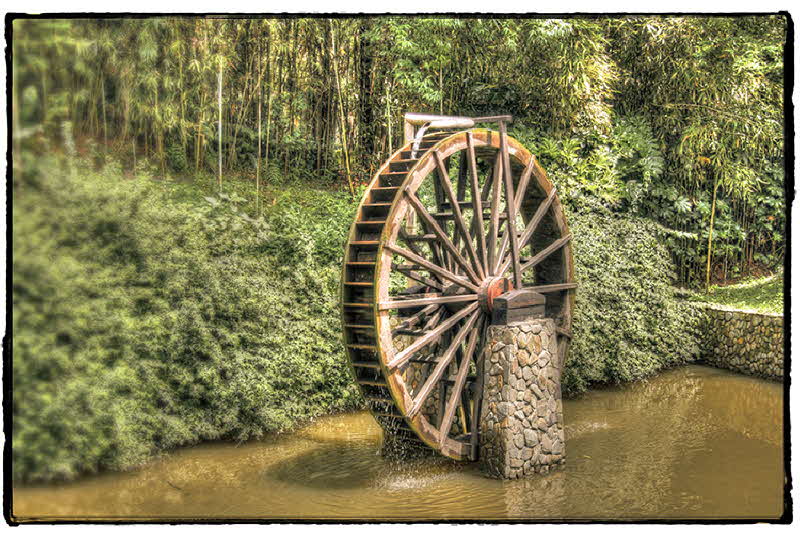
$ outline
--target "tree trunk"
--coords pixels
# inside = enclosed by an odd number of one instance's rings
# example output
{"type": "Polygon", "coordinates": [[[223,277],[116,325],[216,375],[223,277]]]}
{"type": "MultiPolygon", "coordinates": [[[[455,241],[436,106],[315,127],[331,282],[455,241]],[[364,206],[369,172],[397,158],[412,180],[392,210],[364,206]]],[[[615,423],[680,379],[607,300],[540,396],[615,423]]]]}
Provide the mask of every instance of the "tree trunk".
{"type": "Polygon", "coordinates": [[[706,267],[706,293],[710,293],[710,274],[712,250],[712,243],[713,233],[715,214],[717,193],[719,185],[718,179],[715,175],[712,201],[710,221],[706,267]]]}

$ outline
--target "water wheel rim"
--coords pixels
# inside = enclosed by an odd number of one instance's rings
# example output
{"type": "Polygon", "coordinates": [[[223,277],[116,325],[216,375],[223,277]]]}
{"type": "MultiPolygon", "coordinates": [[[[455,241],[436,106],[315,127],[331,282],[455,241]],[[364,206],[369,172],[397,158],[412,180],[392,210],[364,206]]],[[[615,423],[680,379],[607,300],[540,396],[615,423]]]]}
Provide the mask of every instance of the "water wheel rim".
{"type": "MultiPolygon", "coordinates": [[[[465,150],[470,142],[475,150],[480,148],[501,151],[501,141],[499,133],[481,128],[444,134],[440,133],[433,144],[420,152],[418,160],[408,168],[391,201],[375,252],[371,306],[375,353],[380,372],[396,411],[390,415],[371,409],[384,429],[391,430],[405,424],[404,431],[410,430],[421,443],[453,459],[462,460],[475,457],[472,444],[440,433],[421,411],[408,415],[414,402],[401,371],[387,365],[395,353],[388,311],[380,308],[379,303],[390,301],[388,278],[392,260],[396,252],[391,246],[397,242],[400,224],[411,208],[408,193],[415,194],[420,185],[437,169],[437,158],[441,161],[465,150]],[[391,418],[392,423],[387,425],[386,418],[391,418]]],[[[533,155],[521,143],[506,135],[508,153],[518,165],[530,170],[530,181],[523,192],[524,197],[533,183],[544,194],[553,196],[547,212],[557,224],[560,235],[568,235],[569,231],[561,205],[551,183],[533,155]]],[[[377,171],[359,205],[358,217],[351,227],[346,253],[350,255],[350,246],[356,236],[356,227],[362,217],[364,207],[371,196],[371,192],[380,184],[380,178],[403,153],[412,149],[411,142],[394,153],[377,171]]],[[[560,330],[567,334],[560,338],[559,351],[565,354],[569,344],[574,291],[566,289],[563,293],[562,305],[565,311],[560,330]]],[[[567,241],[560,251],[564,280],[569,283],[574,282],[571,242],[567,241]]],[[[359,371],[354,363],[357,357],[350,348],[350,369],[359,381],[359,371]]],[[[342,303],[346,299],[344,284],[348,276],[346,257],[343,273],[342,303]]],[[[475,353],[468,356],[477,360],[483,341],[481,337],[475,353]]],[[[485,330],[485,325],[477,321],[472,327],[485,330]]],[[[343,321],[347,321],[343,308],[343,321]]],[[[483,330],[477,334],[483,338],[483,330]]],[[[465,337],[459,344],[467,341],[465,337]]]]}

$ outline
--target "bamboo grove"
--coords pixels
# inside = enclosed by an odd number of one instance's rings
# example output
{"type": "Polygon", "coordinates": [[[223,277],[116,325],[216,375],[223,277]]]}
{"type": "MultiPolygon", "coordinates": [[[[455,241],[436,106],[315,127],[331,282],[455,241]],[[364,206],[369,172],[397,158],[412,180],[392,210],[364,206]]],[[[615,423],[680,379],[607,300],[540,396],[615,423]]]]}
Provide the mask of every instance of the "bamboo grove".
{"type": "Polygon", "coordinates": [[[203,176],[221,181],[235,174],[266,180],[320,180],[356,189],[401,142],[404,111],[471,115],[514,114],[511,133],[532,147],[572,208],[629,210],[652,218],[667,228],[681,283],[697,286],[778,267],[784,255],[784,52],[787,22],[783,16],[740,17],[645,17],[545,19],[498,19],[407,17],[353,18],[272,18],[16,19],[12,27],[14,164],[19,169],[22,146],[40,147],[39,138],[60,139],[66,123],[79,139],[92,139],[104,153],[115,153],[129,170],[150,163],[162,174],[203,176]]]}

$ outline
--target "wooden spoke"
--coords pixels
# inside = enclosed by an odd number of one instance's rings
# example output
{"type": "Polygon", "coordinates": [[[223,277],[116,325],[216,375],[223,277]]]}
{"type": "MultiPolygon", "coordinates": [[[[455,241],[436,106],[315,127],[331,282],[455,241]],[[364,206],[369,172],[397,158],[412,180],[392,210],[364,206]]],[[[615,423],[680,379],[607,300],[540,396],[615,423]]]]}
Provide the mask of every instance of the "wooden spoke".
{"type": "Polygon", "coordinates": [[[537,285],[530,288],[540,293],[545,293],[562,291],[576,288],[578,284],[574,283],[561,283],[557,284],[553,284],[537,285]]]}
{"type": "MultiPolygon", "coordinates": [[[[485,360],[483,348],[482,345],[478,350],[478,355],[476,358],[476,373],[475,392],[473,396],[473,403],[471,423],[470,448],[470,457],[473,461],[478,459],[477,449],[479,440],[479,430],[480,422],[478,417],[481,409],[485,360]]],[[[487,320],[484,320],[480,328],[480,337],[483,339],[486,335],[487,320]]]]}
{"type": "Polygon", "coordinates": [[[569,234],[564,237],[558,239],[548,246],[539,252],[528,261],[522,264],[522,272],[536,265],[556,251],[560,249],[572,239],[572,235],[569,234]]]}
{"type": "Polygon", "coordinates": [[[463,389],[469,367],[477,342],[480,329],[477,327],[472,329],[468,342],[468,346],[463,356],[459,366],[455,380],[439,430],[440,436],[438,445],[442,446],[450,431],[452,424],[456,406],[461,401],[461,393],[463,389]]]}
{"type": "Polygon", "coordinates": [[[529,162],[520,178],[517,188],[514,205],[516,212],[519,212],[522,204],[535,163],[535,158],[532,156],[529,162]]]}
{"type": "Polygon", "coordinates": [[[497,158],[500,164],[495,166],[495,171],[492,177],[492,191],[491,210],[488,245],[488,263],[489,267],[488,276],[494,276],[495,272],[497,239],[498,235],[500,210],[500,187],[502,179],[502,154],[498,153],[497,158]]]}
{"type": "MultiPolygon", "coordinates": [[[[401,226],[399,230],[399,234],[404,240],[409,248],[418,255],[424,257],[424,254],[414,242],[411,236],[404,227],[401,226]]],[[[443,265],[444,263],[442,259],[439,247],[437,242],[428,242],[432,257],[435,264],[443,265]]],[[[436,273],[432,273],[440,281],[444,281],[436,273]]]]}
{"type": "MultiPolygon", "coordinates": [[[[540,204],[520,237],[518,242],[520,247],[524,247],[530,239],[555,198],[556,193],[554,188],[553,188],[547,198],[540,204]]],[[[510,259],[506,259],[498,270],[499,274],[497,275],[503,275],[508,269],[511,263],[510,259]]]]}
{"type": "Polygon", "coordinates": [[[479,314],[473,313],[467,321],[459,330],[448,347],[442,355],[431,373],[415,397],[412,405],[408,412],[408,416],[412,417],[416,415],[429,396],[435,386],[441,379],[445,371],[455,355],[456,350],[469,332],[473,330],[473,326],[479,314]]]}
{"type": "Polygon", "coordinates": [[[451,303],[477,301],[478,295],[472,294],[446,296],[439,294],[427,294],[425,298],[420,298],[404,300],[397,300],[383,301],[379,303],[379,310],[406,308],[424,306],[433,303],[440,305],[446,303],[451,303]]]}
{"type": "Polygon", "coordinates": [[[443,290],[443,286],[441,284],[415,273],[414,271],[397,268],[406,265],[398,265],[393,263],[392,267],[393,271],[399,272],[405,276],[413,280],[428,286],[439,291],[443,290]]]}
{"type": "Polygon", "coordinates": [[[483,203],[487,203],[492,186],[494,182],[494,177],[498,175],[501,169],[502,161],[498,153],[495,157],[491,172],[484,183],[481,193],[481,199],[483,203]]]}
{"type": "Polygon", "coordinates": [[[461,278],[449,271],[409,251],[387,243],[384,247],[404,257],[408,260],[434,273],[438,274],[442,277],[450,281],[473,291],[477,292],[478,288],[477,286],[461,278]]]}
{"type": "Polygon", "coordinates": [[[461,235],[464,239],[466,248],[473,267],[479,274],[481,278],[486,277],[481,264],[472,245],[470,235],[463,218],[457,197],[453,190],[449,177],[439,154],[435,152],[434,157],[439,173],[439,177],[446,195],[451,204],[451,208],[453,212],[455,224],[461,235]]]}
{"type": "Polygon", "coordinates": [[[483,209],[477,171],[477,166],[472,132],[467,132],[467,161],[469,169],[473,208],[473,232],[477,238],[478,244],[478,249],[481,257],[484,273],[488,271],[488,265],[485,236],[482,217],[483,209]]]}
{"type": "Polygon", "coordinates": [[[500,139],[501,151],[503,159],[503,174],[505,186],[506,200],[506,212],[507,216],[506,225],[506,235],[511,244],[511,262],[513,270],[514,283],[514,287],[518,289],[522,287],[522,273],[519,256],[518,242],[516,232],[516,215],[515,206],[516,196],[513,190],[513,182],[511,174],[511,169],[508,151],[508,142],[505,122],[500,122],[500,139]]]}
{"type": "MultiPolygon", "coordinates": [[[[519,212],[534,167],[535,159],[532,157],[529,162],[520,179],[516,193],[514,205],[516,214],[519,212]]],[[[507,230],[503,236],[498,255],[499,258],[504,258],[509,242],[509,234],[507,230]]],[[[519,246],[520,248],[524,245],[520,242],[519,246]]],[[[503,275],[504,271],[497,275],[503,275]]]]}
{"type": "Polygon", "coordinates": [[[431,317],[425,324],[422,329],[424,331],[428,331],[436,326],[440,321],[444,313],[444,309],[440,307],[431,317]]]}
{"type": "Polygon", "coordinates": [[[467,262],[461,255],[458,250],[442,228],[433,218],[415,194],[410,192],[406,189],[404,192],[417,213],[429,228],[432,231],[436,234],[440,241],[450,253],[453,258],[465,271],[472,281],[476,284],[480,284],[480,280],[467,262]]]}
{"type": "MultiPolygon", "coordinates": [[[[421,323],[424,317],[431,314],[440,309],[440,304],[437,303],[428,305],[407,319],[397,326],[396,330],[408,329],[421,323]]],[[[395,329],[391,332],[394,336],[395,329]]]]}
{"type": "Polygon", "coordinates": [[[477,309],[479,304],[476,302],[470,304],[444,321],[435,328],[432,329],[409,346],[395,354],[393,358],[385,364],[391,371],[406,363],[411,356],[418,351],[438,338],[445,331],[454,326],[457,322],[477,309]]]}

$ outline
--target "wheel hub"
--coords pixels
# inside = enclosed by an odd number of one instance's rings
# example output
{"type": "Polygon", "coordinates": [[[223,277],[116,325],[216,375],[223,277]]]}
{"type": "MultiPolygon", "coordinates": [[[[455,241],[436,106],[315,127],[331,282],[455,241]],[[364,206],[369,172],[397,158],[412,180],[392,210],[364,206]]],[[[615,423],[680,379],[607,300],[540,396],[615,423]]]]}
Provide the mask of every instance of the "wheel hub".
{"type": "Polygon", "coordinates": [[[501,277],[487,277],[480,285],[478,293],[478,300],[483,310],[488,313],[492,313],[494,299],[511,290],[511,282],[507,278],[501,277]]]}

